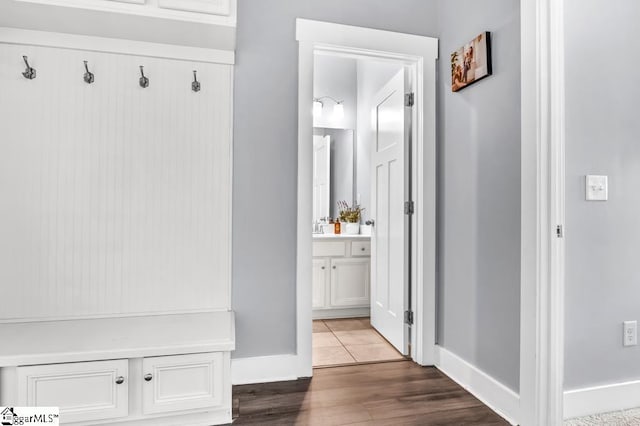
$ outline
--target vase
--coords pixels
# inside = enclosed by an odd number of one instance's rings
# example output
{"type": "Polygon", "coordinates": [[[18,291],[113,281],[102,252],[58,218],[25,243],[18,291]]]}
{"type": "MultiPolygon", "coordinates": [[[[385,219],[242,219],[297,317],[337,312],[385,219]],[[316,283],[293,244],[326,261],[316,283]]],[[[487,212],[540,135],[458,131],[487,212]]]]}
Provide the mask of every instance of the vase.
{"type": "Polygon", "coordinates": [[[342,223],[343,229],[342,233],[348,235],[358,235],[360,230],[360,226],[359,223],[342,223]]]}

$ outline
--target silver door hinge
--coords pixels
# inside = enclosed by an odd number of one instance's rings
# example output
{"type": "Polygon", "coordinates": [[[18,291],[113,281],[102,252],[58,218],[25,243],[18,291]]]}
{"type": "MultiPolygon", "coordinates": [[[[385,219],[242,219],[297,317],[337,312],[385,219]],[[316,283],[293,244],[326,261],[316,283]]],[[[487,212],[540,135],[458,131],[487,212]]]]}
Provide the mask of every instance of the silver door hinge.
{"type": "Polygon", "coordinates": [[[414,317],[413,311],[408,310],[404,312],[404,323],[409,325],[413,325],[414,317]]]}
{"type": "Polygon", "coordinates": [[[412,107],[414,106],[415,98],[413,91],[412,93],[409,93],[405,94],[405,106],[408,107],[412,107]]]}
{"type": "Polygon", "coordinates": [[[562,238],[564,237],[564,233],[563,226],[561,225],[557,225],[556,230],[556,234],[557,238],[562,238]]]}
{"type": "Polygon", "coordinates": [[[414,213],[414,202],[412,201],[406,201],[404,205],[404,211],[405,215],[413,215],[414,213]]]}

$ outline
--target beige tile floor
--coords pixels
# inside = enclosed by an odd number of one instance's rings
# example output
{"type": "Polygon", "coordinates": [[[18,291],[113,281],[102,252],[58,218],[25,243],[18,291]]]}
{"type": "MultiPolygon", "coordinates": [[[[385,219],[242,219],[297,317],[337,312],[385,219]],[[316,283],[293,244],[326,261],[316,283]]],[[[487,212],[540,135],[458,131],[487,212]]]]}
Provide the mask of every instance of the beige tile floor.
{"type": "Polygon", "coordinates": [[[322,367],[373,362],[392,361],[404,360],[403,356],[372,327],[368,318],[355,318],[349,319],[313,320],[313,367],[322,367]]]}

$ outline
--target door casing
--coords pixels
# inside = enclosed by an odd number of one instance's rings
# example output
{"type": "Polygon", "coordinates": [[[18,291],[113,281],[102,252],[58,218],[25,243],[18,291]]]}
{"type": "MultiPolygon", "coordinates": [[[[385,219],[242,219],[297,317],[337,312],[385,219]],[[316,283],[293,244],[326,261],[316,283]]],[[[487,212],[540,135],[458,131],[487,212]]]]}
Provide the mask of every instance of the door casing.
{"type": "Polygon", "coordinates": [[[434,38],[302,19],[296,21],[296,38],[299,43],[298,114],[297,256],[296,289],[296,376],[301,377],[312,377],[312,316],[311,293],[312,235],[310,231],[312,222],[312,198],[310,190],[312,186],[312,155],[313,119],[312,114],[314,54],[318,52],[349,56],[366,57],[382,61],[395,61],[409,67],[413,75],[415,98],[412,120],[413,128],[412,140],[413,162],[412,166],[413,194],[415,213],[412,217],[412,302],[411,309],[415,312],[411,343],[413,360],[422,365],[435,365],[436,305],[436,250],[435,246],[436,214],[436,62],[438,54],[438,40],[434,38]]]}

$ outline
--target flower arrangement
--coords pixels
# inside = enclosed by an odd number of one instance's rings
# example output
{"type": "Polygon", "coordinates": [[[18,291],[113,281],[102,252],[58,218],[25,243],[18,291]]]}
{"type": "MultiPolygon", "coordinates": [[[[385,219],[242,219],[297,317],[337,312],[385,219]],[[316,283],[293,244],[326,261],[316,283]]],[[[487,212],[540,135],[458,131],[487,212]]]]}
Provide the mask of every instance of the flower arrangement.
{"type": "Polygon", "coordinates": [[[337,202],[339,209],[339,219],[341,222],[354,223],[359,223],[361,218],[361,212],[365,209],[356,204],[350,207],[346,201],[339,201],[337,202]]]}

